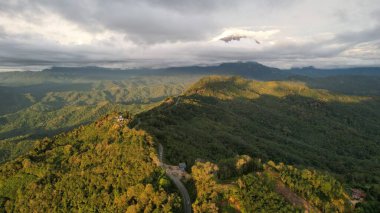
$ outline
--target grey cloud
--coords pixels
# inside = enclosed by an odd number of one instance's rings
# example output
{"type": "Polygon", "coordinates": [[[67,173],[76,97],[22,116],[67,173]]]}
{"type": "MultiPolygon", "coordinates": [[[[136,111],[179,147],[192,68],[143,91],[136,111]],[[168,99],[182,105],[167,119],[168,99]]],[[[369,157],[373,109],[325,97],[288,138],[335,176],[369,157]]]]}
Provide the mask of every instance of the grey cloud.
{"type": "Polygon", "coordinates": [[[0,39],[5,39],[7,35],[3,27],[0,26],[0,39]]]}
{"type": "Polygon", "coordinates": [[[378,9],[371,12],[371,17],[372,17],[377,20],[378,20],[379,24],[380,22],[380,9],[378,9]]]}
{"type": "Polygon", "coordinates": [[[226,6],[231,5],[230,1],[221,1],[217,3],[217,0],[209,1],[185,1],[181,3],[178,1],[104,1],[100,0],[90,1],[79,1],[75,0],[59,1],[49,1],[45,0],[27,1],[25,0],[14,3],[0,3],[0,12],[4,12],[10,14],[17,14],[25,16],[29,19],[36,15],[49,11],[52,11],[90,31],[99,31],[105,29],[113,30],[124,33],[131,39],[137,42],[144,42],[151,43],[171,41],[180,41],[196,40],[204,37],[209,32],[215,30],[219,27],[214,23],[213,19],[207,16],[220,5],[226,6]]]}
{"type": "Polygon", "coordinates": [[[100,31],[104,29],[109,29],[124,33],[132,40],[139,43],[150,43],[203,40],[215,34],[225,27],[230,27],[231,23],[238,26],[243,26],[253,22],[246,16],[265,10],[283,9],[295,4],[299,0],[258,0],[254,1],[244,0],[239,1],[221,0],[185,0],[181,1],[173,0],[142,0],[136,1],[128,0],[122,1],[118,0],[110,1],[98,0],[88,1],[68,0],[62,1],[40,0],[20,0],[0,3],[0,11],[19,15],[28,16],[28,19],[33,19],[37,15],[48,11],[52,11],[90,31],[100,31]]]}
{"type": "Polygon", "coordinates": [[[369,42],[373,41],[380,40],[380,24],[376,26],[371,28],[359,31],[348,32],[342,33],[337,35],[335,40],[336,42],[340,42],[356,44],[363,42],[369,42]]]}
{"type": "Polygon", "coordinates": [[[7,36],[7,39],[0,38],[0,49],[5,50],[0,52],[0,62],[1,66],[17,66],[40,65],[47,65],[52,66],[57,64],[76,65],[96,63],[102,63],[119,61],[127,59],[119,58],[115,55],[110,55],[106,52],[102,54],[100,50],[95,49],[97,48],[83,46],[74,48],[72,47],[64,47],[57,44],[44,41],[37,37],[29,37],[29,42],[27,43],[22,40],[12,39],[7,36]]]}
{"type": "MultiPolygon", "coordinates": [[[[27,34],[9,35],[2,29],[0,21],[0,61],[2,66],[31,65],[48,65],[67,64],[74,65],[97,64],[137,64],[141,66],[151,65],[218,62],[240,60],[253,60],[284,64],[298,63],[302,61],[318,63],[333,63],[335,58],[337,63],[341,63],[342,54],[362,43],[371,43],[378,44],[380,32],[380,21],[376,27],[370,27],[365,24],[352,26],[352,30],[341,29],[332,32],[336,37],[329,40],[317,40],[304,43],[290,42],[280,42],[272,47],[260,50],[227,46],[216,47],[212,45],[208,46],[203,43],[217,35],[225,28],[238,27],[246,27],[250,29],[272,25],[283,27],[284,31],[281,35],[288,36],[301,37],[308,33],[323,33],[331,29],[328,17],[315,17],[307,13],[315,11],[319,4],[312,1],[290,0],[243,0],[239,1],[223,0],[123,0],[106,1],[102,0],[18,0],[16,1],[0,1],[0,13],[20,17],[36,24],[43,19],[45,14],[53,13],[64,19],[69,20],[88,32],[94,33],[109,30],[123,34],[127,40],[131,40],[138,46],[134,49],[118,49],[118,44],[111,41],[107,44],[68,46],[48,42],[43,38],[27,34]],[[302,22],[299,17],[306,20],[314,20],[314,25],[302,22]],[[152,52],[156,44],[164,46],[160,49],[152,52]],[[285,31],[289,28],[293,29],[292,34],[285,31]],[[322,23],[317,27],[315,23],[322,23]]],[[[336,17],[332,26],[350,25],[350,18],[346,10],[337,8],[326,13],[336,17]]],[[[380,11],[375,9],[371,11],[362,11],[375,20],[380,20],[380,11]]],[[[329,1],[322,1],[319,10],[325,9],[330,5],[329,1]]],[[[370,60],[377,59],[375,50],[370,60]]],[[[364,60],[364,55],[359,56],[353,56],[360,60],[364,60]]],[[[379,45],[375,45],[371,48],[380,49],[379,45]]]]}
{"type": "Polygon", "coordinates": [[[351,18],[349,14],[346,10],[338,9],[340,10],[334,11],[333,16],[337,18],[340,22],[345,22],[345,23],[349,22],[351,18]]]}

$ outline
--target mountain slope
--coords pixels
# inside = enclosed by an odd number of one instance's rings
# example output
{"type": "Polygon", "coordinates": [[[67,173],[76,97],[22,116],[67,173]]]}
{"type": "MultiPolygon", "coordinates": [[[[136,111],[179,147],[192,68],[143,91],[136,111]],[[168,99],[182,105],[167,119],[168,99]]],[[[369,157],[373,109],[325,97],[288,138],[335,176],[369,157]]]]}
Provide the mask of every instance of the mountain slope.
{"type": "Polygon", "coordinates": [[[34,84],[33,81],[26,85],[0,86],[0,108],[0,162],[13,158],[19,154],[27,151],[32,144],[27,144],[32,140],[49,136],[72,129],[80,125],[94,121],[112,111],[122,111],[127,110],[132,113],[137,113],[154,106],[169,95],[179,95],[193,78],[187,78],[169,77],[163,78],[150,76],[143,78],[142,77],[125,80],[93,80],[87,79],[86,82],[77,83],[73,82],[63,82],[34,84]]]}
{"type": "Polygon", "coordinates": [[[127,212],[149,211],[169,212],[180,208],[180,200],[177,194],[170,190],[169,182],[163,170],[156,165],[157,158],[151,137],[142,131],[137,131],[126,127],[129,117],[125,115],[125,120],[116,120],[117,114],[111,114],[90,125],[84,126],[67,133],[56,136],[52,139],[45,139],[38,142],[32,151],[25,155],[0,166],[0,206],[7,211],[24,212],[70,211],[87,212],[97,211],[116,212],[127,212]]]}
{"type": "Polygon", "coordinates": [[[362,67],[344,68],[340,68],[320,69],[309,66],[310,67],[299,68],[295,68],[287,70],[283,70],[292,75],[301,75],[311,77],[319,77],[336,76],[340,76],[344,75],[349,76],[380,76],[380,68],[378,67],[362,67]]]}
{"type": "MultiPolygon", "coordinates": [[[[46,138],[36,143],[32,151],[14,160],[0,165],[0,210],[8,212],[42,212],[51,211],[76,212],[181,212],[180,198],[160,166],[152,137],[144,131],[127,128],[131,118],[128,113],[123,114],[123,119],[119,119],[120,114],[115,114],[108,115],[92,124],[80,127],[67,133],[58,135],[50,139],[46,138]]],[[[308,195],[301,195],[309,200],[311,204],[307,209],[323,208],[328,210],[351,209],[341,184],[329,176],[318,173],[314,171],[302,170],[281,164],[277,165],[272,162],[263,165],[259,159],[254,160],[248,156],[235,156],[237,157],[222,160],[216,165],[210,162],[204,163],[198,162],[191,170],[191,179],[186,182],[187,186],[198,194],[190,201],[194,212],[218,212],[218,210],[232,212],[241,211],[250,212],[260,210],[274,212],[300,211],[303,207],[288,200],[287,196],[280,193],[274,186],[281,183],[283,189],[292,186],[292,190],[300,190],[308,195]],[[324,189],[324,184],[331,184],[330,188],[324,189]],[[299,175],[305,173],[311,175],[303,177],[299,175]]]]}
{"type": "Polygon", "coordinates": [[[337,76],[331,76],[325,77],[313,78],[302,76],[293,76],[288,80],[300,81],[305,82],[310,88],[324,89],[328,90],[332,92],[347,94],[352,95],[375,96],[380,96],[380,76],[371,76],[349,75],[341,75],[337,76]]]}
{"type": "Polygon", "coordinates": [[[0,163],[28,150],[31,145],[30,140],[52,135],[69,130],[79,125],[91,122],[113,110],[127,110],[134,113],[140,112],[151,107],[156,103],[169,96],[180,94],[189,84],[194,82],[202,76],[212,73],[227,75],[239,75],[261,79],[276,79],[284,77],[283,72],[278,69],[269,67],[253,62],[245,63],[226,63],[215,66],[207,66],[179,67],[156,69],[114,69],[95,67],[53,67],[40,72],[16,72],[0,73],[0,99],[4,100],[0,104],[0,163]]]}
{"type": "Polygon", "coordinates": [[[323,90],[311,89],[301,82],[281,81],[262,82],[248,80],[238,77],[226,77],[214,76],[201,79],[178,98],[168,98],[160,105],[137,115],[133,120],[129,113],[123,114],[123,119],[118,119],[119,114],[111,114],[93,123],[54,137],[38,141],[29,153],[0,165],[0,206],[3,210],[19,212],[35,211],[40,212],[50,211],[163,212],[180,211],[180,199],[164,172],[158,165],[156,143],[162,143],[165,148],[165,159],[175,164],[184,160],[190,167],[191,175],[185,184],[191,194],[193,212],[255,212],[260,210],[270,212],[296,212],[307,209],[313,212],[349,212],[353,209],[346,190],[339,180],[343,180],[352,185],[359,184],[374,187],[378,186],[378,136],[379,101],[376,97],[352,96],[336,94],[323,90]],[[322,170],[333,172],[338,180],[322,170]]]}
{"type": "Polygon", "coordinates": [[[167,68],[145,68],[123,69],[116,69],[97,67],[54,67],[38,72],[10,72],[0,73],[0,85],[7,86],[19,86],[32,85],[46,83],[86,83],[95,81],[110,80],[114,81],[127,80],[140,77],[156,77],[163,76],[168,77],[179,76],[183,78],[189,77],[211,75],[236,75],[263,80],[269,80],[282,79],[290,75],[289,72],[275,68],[266,66],[256,62],[235,62],[233,63],[222,63],[218,65],[198,66],[171,67],[167,68]]]}
{"type": "Polygon", "coordinates": [[[323,90],[312,89],[300,82],[258,82],[235,77],[209,77],[201,80],[191,88],[183,95],[176,98],[169,98],[161,105],[137,116],[141,123],[139,127],[150,133],[165,146],[167,160],[175,163],[184,161],[192,165],[195,159],[219,160],[241,154],[246,154],[268,160],[316,168],[333,172],[348,182],[365,184],[369,181],[376,185],[380,183],[379,176],[380,142],[380,100],[376,97],[367,97],[340,95],[323,90]]]}

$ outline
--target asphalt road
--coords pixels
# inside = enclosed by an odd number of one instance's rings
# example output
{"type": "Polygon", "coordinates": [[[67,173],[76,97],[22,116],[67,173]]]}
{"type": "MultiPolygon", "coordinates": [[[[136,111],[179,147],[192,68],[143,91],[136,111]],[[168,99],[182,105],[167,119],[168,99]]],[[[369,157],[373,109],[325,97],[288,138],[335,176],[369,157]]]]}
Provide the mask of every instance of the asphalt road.
{"type": "Polygon", "coordinates": [[[178,97],[175,103],[175,106],[177,106],[179,101],[180,101],[180,98],[182,97],[178,97]]]}
{"type": "MultiPolygon", "coordinates": [[[[183,202],[184,213],[191,213],[191,202],[189,194],[186,188],[180,180],[176,177],[172,175],[165,169],[166,173],[166,174],[172,181],[176,186],[180,192],[183,202]]],[[[163,148],[161,144],[159,144],[159,150],[158,148],[159,154],[160,165],[163,166],[163,148]]]]}
{"type": "Polygon", "coordinates": [[[174,176],[168,173],[166,173],[167,175],[173,182],[177,187],[179,190],[182,197],[184,210],[184,213],[191,213],[191,202],[190,197],[186,188],[180,180],[174,176]]]}
{"type": "MultiPolygon", "coordinates": [[[[178,189],[181,195],[183,202],[184,213],[191,213],[191,200],[188,192],[186,188],[180,180],[176,177],[172,175],[164,168],[166,172],[166,174],[176,186],[178,189]]],[[[158,150],[160,165],[162,167],[164,166],[163,159],[163,147],[160,143],[158,149],[158,150]]],[[[136,128],[141,124],[141,120],[139,119],[138,118],[137,123],[134,127],[135,128],[136,128]]],[[[178,98],[176,103],[174,104],[178,104],[179,98],[178,98]]]]}

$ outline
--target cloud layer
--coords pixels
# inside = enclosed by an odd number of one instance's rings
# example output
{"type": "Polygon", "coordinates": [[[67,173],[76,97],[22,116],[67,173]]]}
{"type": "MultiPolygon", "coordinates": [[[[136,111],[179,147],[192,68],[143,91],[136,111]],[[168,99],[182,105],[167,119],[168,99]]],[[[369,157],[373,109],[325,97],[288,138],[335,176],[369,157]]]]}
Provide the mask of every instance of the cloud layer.
{"type": "Polygon", "coordinates": [[[0,69],[30,69],[54,65],[73,66],[96,65],[122,67],[147,66],[165,66],[215,63],[225,61],[252,60],[275,66],[284,67],[313,65],[318,67],[371,65],[380,65],[380,6],[376,0],[324,0],[320,1],[304,0],[240,0],[236,1],[222,0],[185,0],[181,1],[171,0],[141,0],[137,1],[125,0],[104,1],[100,0],[67,0],[63,1],[47,0],[11,0],[0,2],[0,69]],[[225,43],[220,38],[232,35],[241,35],[242,39],[225,43]]]}

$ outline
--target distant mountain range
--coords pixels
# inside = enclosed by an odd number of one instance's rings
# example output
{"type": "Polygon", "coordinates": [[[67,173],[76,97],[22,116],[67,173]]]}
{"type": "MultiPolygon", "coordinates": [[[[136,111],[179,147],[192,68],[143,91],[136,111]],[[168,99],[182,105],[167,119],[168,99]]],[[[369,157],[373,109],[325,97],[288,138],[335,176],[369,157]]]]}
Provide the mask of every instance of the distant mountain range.
{"type": "Polygon", "coordinates": [[[255,62],[234,62],[232,63],[223,63],[218,65],[200,66],[187,66],[177,67],[159,68],[155,69],[151,68],[139,68],[127,69],[95,67],[96,66],[84,67],[54,67],[38,72],[33,72],[29,71],[23,72],[8,72],[0,73],[0,86],[25,85],[47,83],[45,82],[62,83],[70,83],[74,81],[79,82],[86,82],[96,80],[126,80],[132,77],[151,76],[174,76],[181,75],[203,77],[201,76],[216,75],[239,76],[247,78],[266,81],[271,80],[284,80],[296,77],[315,77],[348,76],[376,76],[380,77],[380,67],[367,67],[347,68],[325,69],[320,69],[312,67],[285,69],[280,69],[271,67],[255,62]]]}
{"type": "Polygon", "coordinates": [[[208,66],[175,67],[158,69],[131,69],[127,70],[96,67],[55,67],[39,72],[12,72],[0,74],[0,164],[0,212],[45,212],[55,208],[63,211],[146,212],[180,212],[181,207],[179,194],[159,165],[157,149],[161,144],[165,152],[163,159],[166,164],[186,163],[186,170],[190,176],[185,185],[190,195],[193,212],[316,212],[380,212],[380,171],[379,166],[380,154],[380,72],[379,68],[316,69],[312,67],[284,70],[269,67],[253,62],[240,62],[208,66]],[[364,202],[350,201],[354,190],[365,196],[364,202]]]}
{"type": "Polygon", "coordinates": [[[297,68],[293,68],[289,70],[284,70],[294,75],[302,75],[312,77],[325,77],[329,76],[346,75],[355,75],[376,76],[380,76],[380,67],[365,67],[345,68],[325,69],[320,69],[310,66],[309,67],[297,68]]]}
{"type": "Polygon", "coordinates": [[[48,72],[72,74],[102,74],[106,71],[108,75],[170,75],[176,74],[207,75],[235,75],[262,80],[277,80],[286,78],[290,76],[298,75],[312,77],[321,77],[341,75],[371,75],[380,76],[380,67],[367,67],[345,68],[319,69],[311,66],[302,68],[282,69],[271,67],[255,62],[234,62],[232,63],[222,63],[218,65],[204,66],[192,66],[174,67],[154,69],[147,68],[129,69],[117,69],[97,67],[54,67],[44,70],[44,72],[48,72]]]}
{"type": "MultiPolygon", "coordinates": [[[[134,78],[133,82],[109,81],[91,87],[90,91],[75,91],[48,92],[41,102],[16,117],[22,126],[39,116],[39,112],[55,103],[67,102],[73,109],[66,109],[58,105],[50,114],[51,108],[41,113],[51,115],[29,126],[29,130],[42,121],[53,124],[48,128],[60,125],[69,120],[76,121],[82,119],[82,115],[104,114],[101,119],[90,118],[85,120],[94,122],[36,142],[22,153],[0,164],[0,209],[9,212],[24,211],[45,212],[55,208],[64,212],[79,211],[91,212],[95,209],[101,212],[180,212],[183,208],[178,192],[165,174],[169,173],[182,179],[189,193],[187,203],[196,212],[378,212],[379,176],[378,163],[380,150],[379,139],[380,100],[376,97],[354,96],[333,93],[326,90],[314,89],[299,81],[261,81],[215,75],[203,78],[190,86],[178,96],[165,83],[160,94],[164,94],[167,98],[137,114],[119,111],[105,115],[111,109],[98,113],[89,113],[92,103],[106,102],[110,104],[123,101],[129,96],[139,98],[141,94],[132,94],[142,83],[144,78],[134,78]],[[355,206],[350,200],[352,189],[367,195],[366,201],[355,206]],[[187,173],[178,173],[164,167],[175,168],[181,161],[187,173]],[[168,164],[161,168],[160,156],[168,164]],[[165,155],[160,155],[159,147],[165,150],[165,155]],[[90,108],[80,108],[81,103],[90,108]]],[[[142,89],[147,97],[152,97],[160,87],[152,88],[152,92],[147,91],[155,82],[153,76],[142,89]]],[[[8,151],[4,148],[0,155],[6,156],[8,151]]],[[[29,94],[33,98],[37,99],[37,95],[29,94]]]]}

